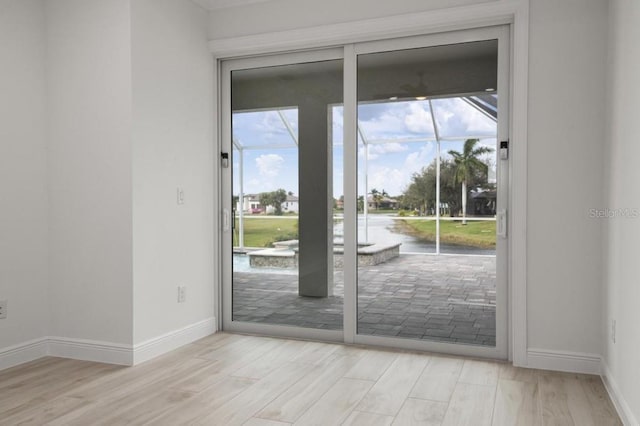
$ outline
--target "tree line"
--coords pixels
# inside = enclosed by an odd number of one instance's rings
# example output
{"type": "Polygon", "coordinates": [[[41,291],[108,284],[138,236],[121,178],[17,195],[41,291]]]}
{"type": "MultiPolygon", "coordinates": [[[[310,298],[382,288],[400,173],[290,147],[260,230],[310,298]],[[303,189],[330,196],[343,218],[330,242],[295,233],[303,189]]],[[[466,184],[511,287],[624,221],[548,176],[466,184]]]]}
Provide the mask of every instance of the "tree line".
{"type": "MultiPolygon", "coordinates": [[[[493,148],[478,145],[479,139],[467,139],[464,143],[462,152],[452,150],[448,151],[451,158],[440,158],[440,192],[441,214],[453,217],[459,214],[463,216],[463,224],[467,211],[467,197],[471,189],[495,190],[495,185],[488,183],[488,166],[479,158],[483,155],[493,152],[493,148]]],[[[420,171],[412,175],[411,182],[403,194],[397,197],[399,209],[417,211],[419,215],[435,215],[436,207],[437,160],[435,159],[420,171]]],[[[282,215],[282,204],[286,201],[288,193],[283,188],[275,191],[261,193],[258,200],[262,206],[273,206],[275,215],[282,215]]],[[[372,200],[375,205],[389,195],[383,190],[371,189],[372,200]]],[[[361,195],[358,199],[358,210],[362,211],[364,207],[365,197],[361,195]]],[[[337,200],[334,199],[334,208],[337,208],[337,200]]],[[[343,202],[345,196],[341,196],[339,201],[343,202]]]]}
{"type": "MultiPolygon", "coordinates": [[[[466,218],[467,206],[467,196],[470,190],[477,188],[487,190],[495,189],[495,185],[488,183],[488,166],[479,157],[493,151],[492,148],[482,146],[477,148],[478,139],[467,139],[464,144],[462,152],[450,150],[451,159],[444,158],[440,159],[440,190],[441,214],[447,214],[452,217],[460,213],[466,218]]],[[[434,215],[436,211],[436,195],[437,163],[435,158],[430,164],[417,173],[413,174],[410,185],[398,199],[400,208],[418,211],[420,215],[434,215]]]]}

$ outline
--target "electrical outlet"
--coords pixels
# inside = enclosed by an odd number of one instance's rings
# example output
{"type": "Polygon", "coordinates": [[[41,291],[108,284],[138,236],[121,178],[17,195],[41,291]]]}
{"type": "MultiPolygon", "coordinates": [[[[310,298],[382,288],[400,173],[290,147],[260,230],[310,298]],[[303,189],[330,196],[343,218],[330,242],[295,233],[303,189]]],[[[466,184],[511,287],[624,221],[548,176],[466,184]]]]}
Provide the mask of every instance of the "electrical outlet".
{"type": "Polygon", "coordinates": [[[613,319],[611,321],[611,339],[613,343],[616,343],[616,321],[617,320],[613,319]]]}
{"type": "Polygon", "coordinates": [[[182,285],[179,285],[178,288],[178,295],[177,299],[178,303],[184,303],[186,300],[186,286],[182,285]]]}
{"type": "Polygon", "coordinates": [[[6,319],[7,317],[7,300],[0,300],[0,319],[6,319]]]}

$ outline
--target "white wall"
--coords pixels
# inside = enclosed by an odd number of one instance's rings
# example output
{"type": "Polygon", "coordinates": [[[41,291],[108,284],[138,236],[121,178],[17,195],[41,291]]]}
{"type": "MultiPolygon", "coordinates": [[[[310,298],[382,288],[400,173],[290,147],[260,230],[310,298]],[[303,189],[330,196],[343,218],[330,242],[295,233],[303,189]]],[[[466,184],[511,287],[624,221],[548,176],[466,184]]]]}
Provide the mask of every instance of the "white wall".
{"type": "Polygon", "coordinates": [[[490,2],[493,0],[422,0],[382,1],[360,0],[324,0],[320,1],[302,0],[273,0],[267,2],[214,10],[210,15],[210,26],[209,35],[211,39],[225,38],[279,31],[374,18],[473,4],[490,2]]]}
{"type": "Polygon", "coordinates": [[[131,78],[130,13],[129,0],[57,0],[46,2],[47,72],[49,132],[49,212],[50,302],[51,306],[50,335],[123,344],[132,344],[132,189],[131,164],[131,78]]]}
{"type": "Polygon", "coordinates": [[[604,127],[605,107],[607,4],[601,0],[532,0],[530,6],[528,185],[528,293],[529,348],[596,354],[601,353],[601,271],[602,241],[600,222],[589,217],[589,209],[603,205],[603,155],[605,151],[604,127]]]}
{"type": "Polygon", "coordinates": [[[214,200],[212,116],[213,94],[213,62],[207,44],[207,13],[188,0],[132,0],[133,131],[132,136],[133,158],[133,190],[134,328],[134,343],[140,343],[163,334],[213,317],[214,296],[213,205],[214,200]],[[187,286],[186,303],[177,304],[177,287],[180,283],[187,286]],[[185,204],[177,205],[176,188],[182,186],[185,196],[185,204]]]}
{"type": "Polygon", "coordinates": [[[52,335],[130,345],[139,343],[213,317],[213,204],[212,85],[213,65],[207,45],[208,14],[189,0],[122,0],[114,1],[58,0],[48,3],[47,18],[50,127],[50,191],[52,335]],[[177,284],[187,285],[187,303],[177,304],[177,284]],[[186,204],[176,205],[176,186],[184,187],[186,204]]]}
{"type": "MultiPolygon", "coordinates": [[[[11,251],[2,245],[2,293],[9,294],[11,320],[1,323],[0,347],[43,335],[46,320],[37,313],[46,311],[46,246],[49,250],[49,296],[51,312],[48,334],[126,344],[137,343],[212,315],[213,190],[210,166],[213,156],[209,126],[211,66],[203,39],[204,24],[199,10],[187,1],[115,0],[59,0],[46,2],[46,26],[36,0],[2,1],[13,13],[0,14],[2,73],[0,88],[13,96],[1,97],[2,148],[23,162],[1,158],[4,181],[22,183],[3,190],[3,206],[12,222],[2,223],[2,243],[12,242],[11,251]],[[42,28],[46,27],[46,50],[49,157],[45,166],[43,117],[42,28]],[[176,284],[188,285],[187,304],[176,304],[176,284]],[[186,201],[181,207],[175,204],[175,186],[184,186],[186,201]],[[19,145],[5,143],[5,135],[25,141],[19,145]],[[48,195],[43,186],[45,171],[49,180],[48,195]],[[47,203],[49,236],[44,222],[47,203]],[[13,40],[22,40],[26,48],[16,46],[13,40]]],[[[598,354],[602,348],[602,317],[617,316],[619,339],[617,345],[607,345],[605,355],[626,396],[638,407],[637,375],[630,374],[637,351],[637,315],[631,303],[638,299],[632,266],[633,243],[626,239],[638,232],[637,222],[609,222],[606,277],[602,275],[601,222],[588,217],[589,209],[606,205],[625,207],[638,197],[630,158],[637,148],[627,136],[635,130],[632,110],[638,102],[628,95],[638,69],[638,61],[619,52],[637,50],[629,41],[637,39],[637,6],[617,1],[613,14],[615,46],[612,106],[621,113],[612,115],[611,199],[605,204],[603,183],[605,68],[607,3],[600,0],[531,1],[529,156],[529,347],[598,354]],[[603,316],[601,281],[607,278],[607,309],[603,316]]],[[[450,2],[409,0],[394,2],[279,0],[270,3],[213,11],[208,18],[212,37],[226,37],[446,7],[450,2]]]]}
{"type": "Polygon", "coordinates": [[[0,0],[0,181],[2,185],[0,200],[0,300],[8,300],[8,318],[0,321],[0,352],[7,347],[45,336],[49,310],[47,300],[48,263],[47,258],[47,212],[46,157],[44,8],[41,0],[0,0]]]}
{"type": "MultiPolygon", "coordinates": [[[[618,209],[640,209],[640,169],[636,160],[640,157],[640,130],[639,123],[640,99],[640,86],[637,79],[640,74],[640,26],[640,3],[634,0],[614,0],[610,2],[609,41],[609,98],[607,143],[609,148],[607,162],[608,178],[605,201],[601,208],[618,209]]],[[[638,281],[638,242],[640,238],[640,217],[630,218],[601,219],[604,226],[607,249],[605,254],[604,323],[604,360],[612,374],[607,378],[615,383],[637,424],[640,419],[640,369],[638,365],[640,358],[640,310],[637,305],[640,300],[640,285],[638,281]],[[616,343],[612,342],[610,332],[612,319],[616,319],[616,343]]]]}
{"type": "MultiPolygon", "coordinates": [[[[3,181],[0,250],[0,300],[9,299],[9,319],[0,321],[0,350],[47,336],[96,342],[125,348],[213,317],[213,202],[214,198],[212,120],[213,64],[207,44],[208,13],[188,0],[48,0],[0,0],[0,134],[1,138],[0,175],[3,181]],[[176,285],[187,285],[187,303],[177,305],[176,285]],[[185,188],[185,205],[176,206],[176,186],[185,188]]],[[[66,354],[77,355],[72,347],[65,347],[66,354]]]]}

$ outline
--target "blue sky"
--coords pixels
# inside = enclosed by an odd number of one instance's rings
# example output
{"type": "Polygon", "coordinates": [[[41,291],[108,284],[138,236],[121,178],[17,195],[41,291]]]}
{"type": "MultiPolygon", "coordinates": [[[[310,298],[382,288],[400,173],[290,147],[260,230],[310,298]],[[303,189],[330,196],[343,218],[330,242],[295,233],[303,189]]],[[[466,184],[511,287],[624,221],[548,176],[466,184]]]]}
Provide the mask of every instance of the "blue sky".
{"type": "MultiPolygon", "coordinates": [[[[373,188],[395,195],[401,194],[411,182],[411,176],[426,166],[435,158],[437,147],[436,142],[420,140],[435,137],[434,128],[428,101],[407,101],[360,104],[358,110],[358,122],[364,137],[369,141],[368,184],[369,191],[373,188]]],[[[297,109],[292,108],[281,111],[284,121],[276,110],[233,113],[233,138],[239,145],[250,148],[244,150],[243,160],[244,194],[257,193],[283,188],[298,195],[298,171],[297,148],[291,134],[297,135],[297,109]]],[[[483,145],[495,147],[496,123],[459,98],[432,99],[433,108],[440,137],[455,139],[441,142],[441,155],[448,158],[448,151],[454,149],[460,151],[465,137],[480,137],[483,145]]],[[[334,159],[333,193],[335,198],[343,194],[342,106],[333,106],[332,111],[332,136],[334,159]]],[[[358,189],[359,194],[364,194],[364,162],[365,148],[359,136],[358,163],[359,178],[358,189]]],[[[234,149],[234,194],[239,193],[239,152],[234,149]]]]}

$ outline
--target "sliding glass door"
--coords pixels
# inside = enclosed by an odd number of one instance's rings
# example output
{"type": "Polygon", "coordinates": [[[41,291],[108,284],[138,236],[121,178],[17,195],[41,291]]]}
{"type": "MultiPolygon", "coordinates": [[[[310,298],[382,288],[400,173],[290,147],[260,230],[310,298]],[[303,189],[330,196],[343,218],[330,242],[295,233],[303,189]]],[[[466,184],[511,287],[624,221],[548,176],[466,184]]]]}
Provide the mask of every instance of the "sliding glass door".
{"type": "Polygon", "coordinates": [[[506,98],[499,89],[499,39],[487,40],[367,53],[358,56],[357,69],[358,105],[358,197],[363,200],[358,216],[357,332],[364,342],[402,344],[398,339],[463,345],[494,349],[497,343],[497,318],[498,256],[504,256],[505,243],[497,239],[496,218],[506,204],[506,190],[498,175],[507,175],[498,158],[498,108],[506,98]]]}
{"type": "Polygon", "coordinates": [[[230,271],[225,316],[227,329],[241,323],[245,329],[256,331],[272,330],[299,335],[294,329],[319,329],[316,335],[331,338],[339,334],[321,332],[343,330],[343,285],[339,274],[334,274],[334,251],[339,249],[339,219],[334,216],[334,184],[337,192],[341,192],[341,148],[336,145],[342,142],[340,110],[335,106],[343,103],[343,65],[340,51],[326,51],[322,53],[267,58],[228,63],[225,95],[229,108],[227,116],[229,136],[226,149],[230,156],[227,173],[230,185],[225,213],[230,215],[228,236],[224,244],[230,255],[230,271]],[[334,163],[338,164],[339,173],[334,173],[334,163]]]}
{"type": "Polygon", "coordinates": [[[485,29],[359,44],[337,49],[227,61],[222,66],[222,154],[229,159],[223,163],[223,329],[506,358],[507,340],[508,79],[508,28],[485,29]]]}

